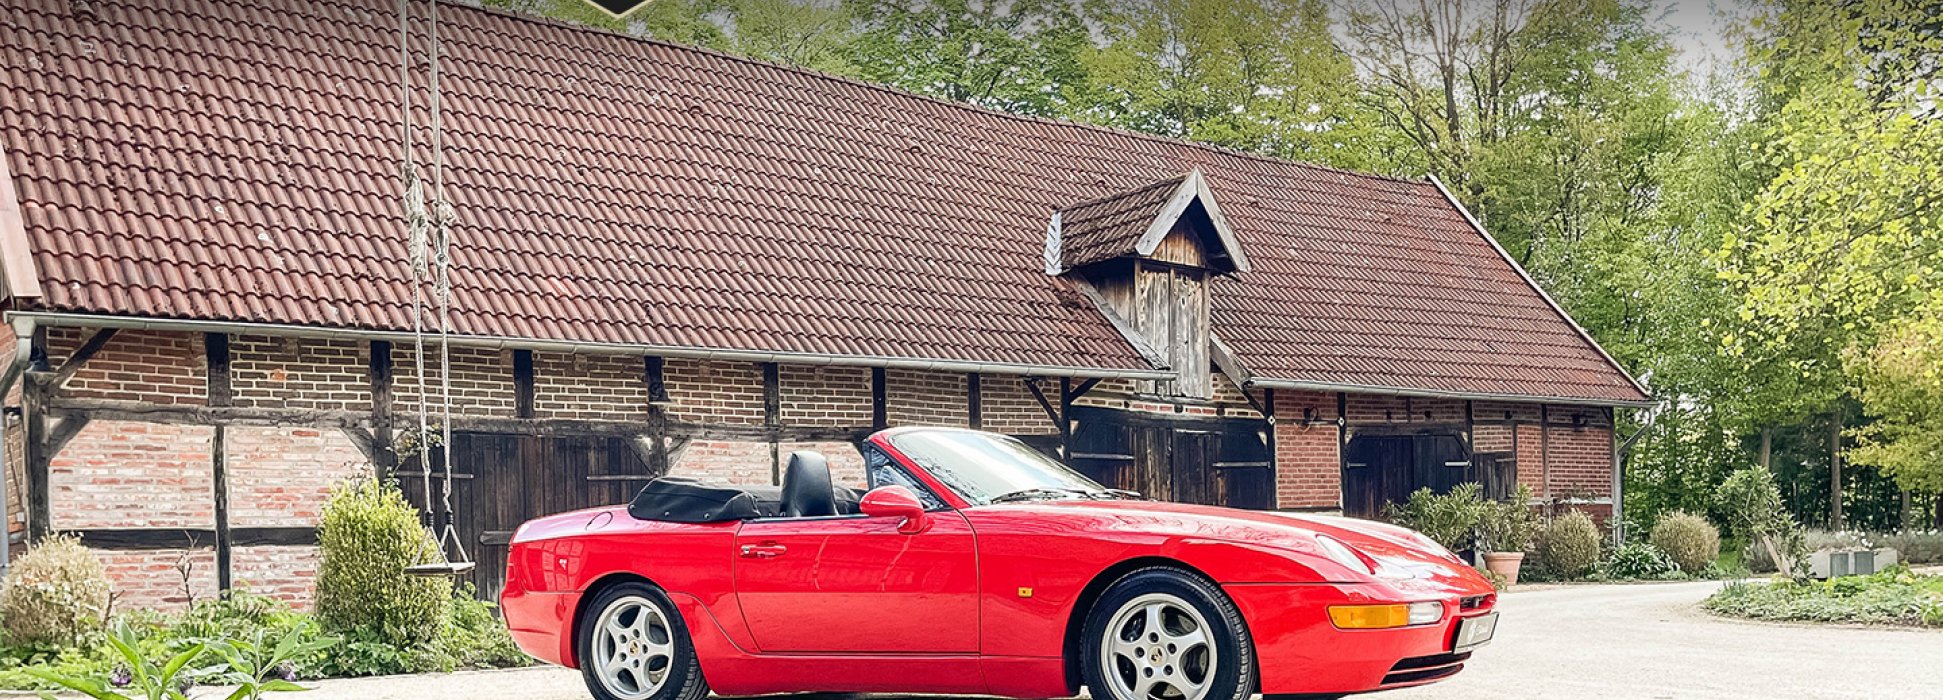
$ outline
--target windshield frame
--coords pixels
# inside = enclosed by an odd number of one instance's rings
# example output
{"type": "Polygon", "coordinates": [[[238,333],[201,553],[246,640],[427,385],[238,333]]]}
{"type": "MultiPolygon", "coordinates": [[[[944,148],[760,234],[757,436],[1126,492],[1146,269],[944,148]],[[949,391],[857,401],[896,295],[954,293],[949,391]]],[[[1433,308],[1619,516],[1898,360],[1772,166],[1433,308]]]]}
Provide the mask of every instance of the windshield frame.
{"type": "MultiPolygon", "coordinates": [[[[993,504],[992,499],[1010,492],[1038,488],[1074,489],[1093,494],[1112,494],[1112,490],[1018,440],[1005,435],[961,428],[901,428],[881,432],[870,438],[939,494],[945,495],[953,507],[961,509],[993,504]],[[944,469],[934,469],[931,463],[935,456],[922,453],[933,446],[924,440],[941,437],[991,441],[1000,451],[1023,458],[1008,465],[1013,471],[1009,476],[1001,470],[982,470],[983,476],[992,477],[976,492],[970,479],[962,475],[955,477],[944,469]],[[1007,481],[1010,488],[995,492],[991,485],[1007,481]],[[1035,472],[1039,477],[1035,479],[1020,472],[1035,472]]],[[[982,465],[994,456],[988,453],[978,460],[967,460],[962,466],[982,465]]],[[[1088,495],[1074,494],[1071,498],[1084,500],[1088,495]]]]}

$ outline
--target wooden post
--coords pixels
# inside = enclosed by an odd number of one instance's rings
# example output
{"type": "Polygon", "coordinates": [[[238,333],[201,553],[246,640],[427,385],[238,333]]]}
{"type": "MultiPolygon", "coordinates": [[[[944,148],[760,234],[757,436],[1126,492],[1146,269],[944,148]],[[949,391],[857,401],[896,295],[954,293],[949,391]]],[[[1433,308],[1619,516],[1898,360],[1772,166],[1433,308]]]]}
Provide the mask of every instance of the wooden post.
{"type": "Polygon", "coordinates": [[[648,464],[650,470],[656,477],[670,473],[673,460],[670,454],[667,436],[666,407],[671,401],[666,388],[664,358],[657,356],[646,356],[644,360],[644,380],[648,395],[648,412],[652,450],[648,464]]]}
{"type": "Polygon", "coordinates": [[[1760,439],[1759,464],[1765,470],[1771,470],[1772,443],[1773,431],[1771,427],[1762,428],[1760,439]]]}
{"type": "MultiPolygon", "coordinates": [[[[226,468],[226,427],[220,423],[211,427],[211,454],[214,542],[218,587],[220,591],[228,591],[232,587],[233,557],[229,516],[229,498],[226,468]]],[[[225,407],[234,405],[234,392],[231,377],[229,335],[221,333],[204,333],[208,402],[210,406],[225,407]]]]}
{"type": "Polygon", "coordinates": [[[873,367],[871,375],[872,427],[873,431],[882,430],[888,428],[887,395],[887,370],[882,367],[873,367]]]}
{"type": "Polygon", "coordinates": [[[1270,492],[1268,500],[1271,509],[1280,508],[1278,480],[1280,468],[1277,449],[1277,421],[1275,411],[1275,392],[1273,388],[1264,388],[1261,409],[1264,423],[1267,429],[1264,442],[1270,467],[1270,492]]]}
{"type": "Polygon", "coordinates": [[[770,429],[768,439],[770,450],[772,473],[772,484],[781,485],[782,471],[779,441],[776,430],[781,425],[780,412],[780,390],[779,367],[775,362],[761,363],[763,382],[764,412],[764,426],[770,429]]]}
{"type": "Polygon", "coordinates": [[[519,418],[532,418],[536,416],[536,381],[533,352],[529,349],[515,349],[512,356],[513,364],[513,377],[515,388],[515,416],[519,418]]]}
{"type": "Polygon", "coordinates": [[[982,429],[982,394],[981,383],[982,379],[979,373],[967,373],[967,393],[968,427],[975,430],[982,429]]]}
{"type": "Polygon", "coordinates": [[[49,483],[51,455],[49,422],[47,404],[48,385],[52,378],[49,372],[31,369],[23,375],[22,390],[22,406],[25,449],[23,455],[26,465],[28,487],[27,518],[29,543],[37,542],[51,532],[50,487],[49,483]]]}
{"type": "Polygon", "coordinates": [[[395,399],[393,387],[392,343],[388,341],[375,340],[368,343],[369,361],[369,377],[372,400],[372,428],[373,442],[372,457],[375,476],[382,482],[392,478],[397,468],[397,456],[393,447],[394,431],[393,415],[395,399]]]}
{"type": "Polygon", "coordinates": [[[1841,434],[1843,425],[1841,411],[1839,407],[1831,415],[1830,444],[1830,504],[1831,508],[1830,519],[1831,530],[1842,530],[1846,524],[1843,509],[1843,490],[1841,434]]]}
{"type": "Polygon", "coordinates": [[[1070,417],[1073,395],[1072,383],[1070,377],[1061,377],[1061,385],[1058,429],[1061,441],[1061,453],[1062,461],[1071,464],[1071,448],[1072,426],[1070,417]]]}
{"type": "Polygon", "coordinates": [[[1336,420],[1338,457],[1338,513],[1342,512],[1346,507],[1346,495],[1343,491],[1342,486],[1347,469],[1347,443],[1349,439],[1347,425],[1347,393],[1338,391],[1336,405],[1338,413],[1336,420]]]}

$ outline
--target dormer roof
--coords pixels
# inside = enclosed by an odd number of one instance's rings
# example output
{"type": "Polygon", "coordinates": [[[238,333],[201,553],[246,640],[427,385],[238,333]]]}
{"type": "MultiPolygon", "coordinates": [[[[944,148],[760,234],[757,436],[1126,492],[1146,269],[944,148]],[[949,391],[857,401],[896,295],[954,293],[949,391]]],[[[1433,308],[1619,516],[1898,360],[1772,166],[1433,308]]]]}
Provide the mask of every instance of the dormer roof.
{"type": "Polygon", "coordinates": [[[1111,195],[1074,204],[1056,212],[1048,233],[1046,258],[1048,274],[1056,275],[1092,264],[1120,258],[1143,258],[1153,256],[1167,236],[1178,231],[1192,232],[1199,241],[1207,267],[1222,272],[1247,272],[1248,262],[1238,238],[1228,224],[1200,169],[1111,195]]]}

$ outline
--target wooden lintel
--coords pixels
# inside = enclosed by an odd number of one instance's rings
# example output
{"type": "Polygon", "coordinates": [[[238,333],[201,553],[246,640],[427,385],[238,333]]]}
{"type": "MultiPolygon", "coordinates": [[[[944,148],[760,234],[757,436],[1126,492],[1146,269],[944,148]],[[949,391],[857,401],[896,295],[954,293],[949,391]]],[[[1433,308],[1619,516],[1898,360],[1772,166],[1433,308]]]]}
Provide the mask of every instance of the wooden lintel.
{"type": "Polygon", "coordinates": [[[137,401],[73,398],[55,398],[48,401],[49,417],[62,418],[77,415],[86,415],[97,420],[122,420],[142,422],[209,425],[291,426],[328,427],[361,426],[370,420],[370,414],[359,411],[228,406],[192,406],[153,404],[137,401]]]}
{"type": "Polygon", "coordinates": [[[118,328],[102,328],[93,334],[55,369],[50,377],[46,380],[51,388],[58,388],[64,385],[117,334],[118,328]]]}
{"type": "MultiPolygon", "coordinates": [[[[122,529],[93,529],[71,530],[65,533],[80,538],[83,544],[95,549],[112,550],[198,549],[216,547],[216,532],[209,529],[150,529],[126,528],[122,529]]],[[[278,546],[304,546],[317,544],[317,530],[312,527],[258,527],[232,529],[229,544],[233,547],[278,546]]]]}

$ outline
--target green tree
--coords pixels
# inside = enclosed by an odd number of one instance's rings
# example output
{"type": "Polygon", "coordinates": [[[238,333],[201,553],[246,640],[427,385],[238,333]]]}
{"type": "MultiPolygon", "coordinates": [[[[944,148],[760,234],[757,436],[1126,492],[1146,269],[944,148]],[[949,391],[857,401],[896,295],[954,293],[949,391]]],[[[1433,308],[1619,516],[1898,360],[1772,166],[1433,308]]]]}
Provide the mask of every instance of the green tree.
{"type": "Polygon", "coordinates": [[[1069,91],[1085,84],[1087,76],[1078,56],[1090,46],[1087,28],[1071,4],[1057,0],[939,0],[918,3],[895,0],[849,0],[849,11],[862,23],[861,35],[848,47],[848,56],[865,79],[933,96],[1019,113],[1043,116],[1063,116],[1069,91]]]}

